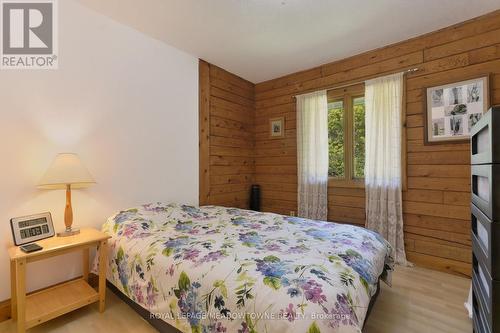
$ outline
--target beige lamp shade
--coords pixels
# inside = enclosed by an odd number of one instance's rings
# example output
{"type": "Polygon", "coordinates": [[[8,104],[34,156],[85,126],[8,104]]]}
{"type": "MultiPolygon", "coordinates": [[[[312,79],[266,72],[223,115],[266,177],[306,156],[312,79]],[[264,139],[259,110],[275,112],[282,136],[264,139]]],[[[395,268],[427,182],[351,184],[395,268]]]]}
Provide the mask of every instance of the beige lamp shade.
{"type": "Polygon", "coordinates": [[[67,185],[71,185],[71,188],[82,188],[87,187],[95,183],[95,180],[76,154],[72,153],[63,153],[58,154],[50,166],[37,185],[38,188],[43,189],[65,189],[67,185]]]}

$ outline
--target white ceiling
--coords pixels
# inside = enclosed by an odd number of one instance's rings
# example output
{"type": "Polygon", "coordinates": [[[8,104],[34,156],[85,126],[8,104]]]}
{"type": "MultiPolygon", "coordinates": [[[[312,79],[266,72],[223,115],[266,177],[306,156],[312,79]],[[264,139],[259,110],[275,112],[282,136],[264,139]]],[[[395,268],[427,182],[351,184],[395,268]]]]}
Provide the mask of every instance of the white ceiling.
{"type": "Polygon", "coordinates": [[[374,49],[442,28],[492,11],[500,8],[500,0],[78,0],[83,4],[120,22],[225,69],[255,83],[264,81],[374,49]]]}

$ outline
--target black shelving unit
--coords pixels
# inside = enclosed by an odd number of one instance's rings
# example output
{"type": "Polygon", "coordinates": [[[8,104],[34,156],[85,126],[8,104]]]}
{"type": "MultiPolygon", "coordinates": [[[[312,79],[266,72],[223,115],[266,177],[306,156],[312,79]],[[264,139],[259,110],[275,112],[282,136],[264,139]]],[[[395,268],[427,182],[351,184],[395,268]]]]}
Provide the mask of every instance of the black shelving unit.
{"type": "Polygon", "coordinates": [[[473,328],[475,333],[500,333],[500,105],[490,109],[472,129],[471,134],[471,207],[473,262],[472,279],[473,293],[472,297],[473,313],[473,328]]]}

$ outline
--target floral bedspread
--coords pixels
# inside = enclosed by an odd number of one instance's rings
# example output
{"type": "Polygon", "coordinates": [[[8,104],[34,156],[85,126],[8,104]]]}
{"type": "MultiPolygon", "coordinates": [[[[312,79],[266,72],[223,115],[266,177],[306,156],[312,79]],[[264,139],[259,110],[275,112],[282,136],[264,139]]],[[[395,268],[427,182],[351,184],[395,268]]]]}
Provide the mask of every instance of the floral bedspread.
{"type": "Polygon", "coordinates": [[[378,279],[392,269],[392,250],[389,244],[377,234],[359,227],[231,208],[212,206],[197,207],[157,203],[123,211],[110,218],[102,228],[110,235],[108,280],[131,299],[159,318],[183,332],[232,332],[236,333],[267,332],[361,332],[371,296],[376,292],[378,279]]]}

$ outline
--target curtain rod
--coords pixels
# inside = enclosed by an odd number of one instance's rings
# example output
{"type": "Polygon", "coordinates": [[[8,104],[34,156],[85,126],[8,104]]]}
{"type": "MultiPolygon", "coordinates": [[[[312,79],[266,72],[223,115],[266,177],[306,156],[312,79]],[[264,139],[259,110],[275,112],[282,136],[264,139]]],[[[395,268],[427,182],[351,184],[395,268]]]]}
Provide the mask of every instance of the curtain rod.
{"type": "MultiPolygon", "coordinates": [[[[363,83],[365,83],[365,81],[372,79],[370,78],[360,81],[358,81],[342,85],[339,85],[329,86],[320,90],[331,90],[349,87],[363,83]]],[[[420,68],[416,67],[403,71],[403,75],[404,74],[412,73],[420,71],[420,68]]],[[[304,94],[311,93],[318,90],[310,90],[312,91],[307,91],[300,94],[294,95],[293,98],[297,98],[296,97],[304,94]]],[[[389,74],[383,75],[383,76],[395,74],[397,73],[391,73],[393,74],[389,74]]],[[[375,76],[371,78],[375,78],[379,76],[375,76]]]]}

